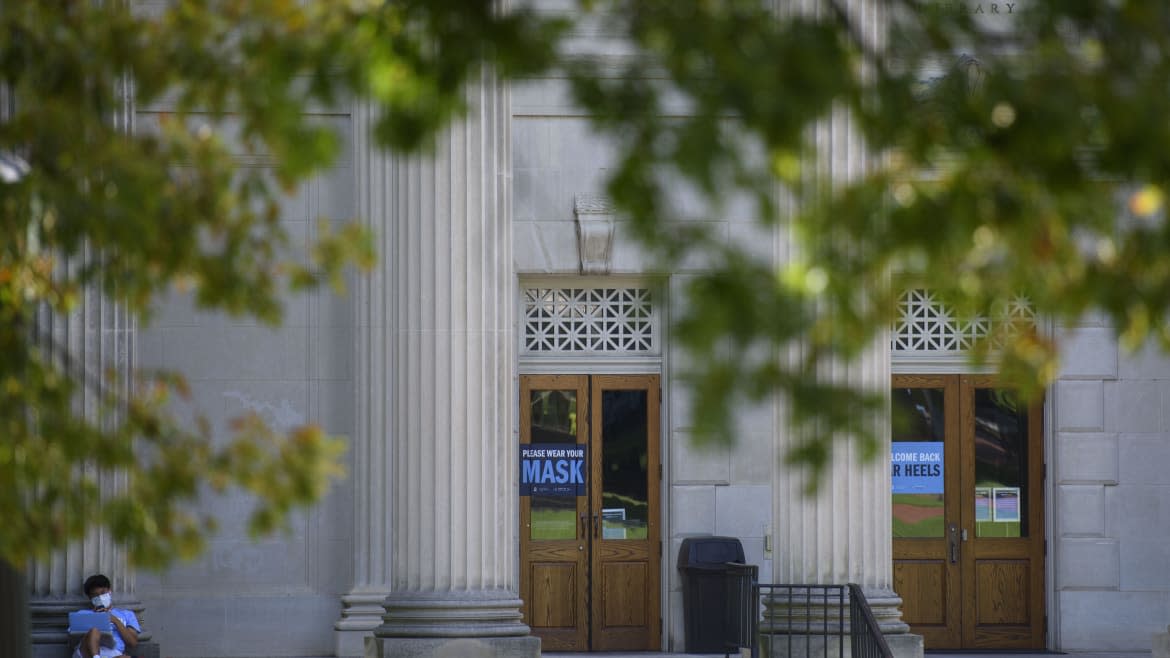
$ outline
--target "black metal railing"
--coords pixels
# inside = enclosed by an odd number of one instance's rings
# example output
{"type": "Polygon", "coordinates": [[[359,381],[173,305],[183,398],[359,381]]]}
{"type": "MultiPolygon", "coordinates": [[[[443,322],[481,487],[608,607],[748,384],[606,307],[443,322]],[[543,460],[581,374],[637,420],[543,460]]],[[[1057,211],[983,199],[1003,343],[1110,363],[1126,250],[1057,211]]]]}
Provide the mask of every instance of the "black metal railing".
{"type": "Polygon", "coordinates": [[[849,583],[851,642],[851,658],[892,658],[892,653],[860,586],[849,583]]]}
{"type": "Polygon", "coordinates": [[[753,658],[758,658],[759,613],[758,566],[728,562],[727,567],[728,603],[726,624],[727,636],[725,640],[725,656],[729,656],[734,652],[738,655],[740,648],[751,648],[753,658]]]}
{"type": "Polygon", "coordinates": [[[784,656],[788,658],[846,658],[846,650],[851,658],[893,658],[890,650],[860,587],[854,584],[843,585],[764,584],[758,583],[758,569],[753,565],[727,564],[728,603],[725,648],[725,656],[738,655],[741,649],[749,649],[751,658],[784,656]]]}
{"type": "Polygon", "coordinates": [[[846,658],[844,637],[848,634],[847,620],[848,602],[846,585],[762,584],[758,586],[759,595],[765,602],[760,631],[760,642],[768,657],[778,656],[813,658],[846,658]]]}

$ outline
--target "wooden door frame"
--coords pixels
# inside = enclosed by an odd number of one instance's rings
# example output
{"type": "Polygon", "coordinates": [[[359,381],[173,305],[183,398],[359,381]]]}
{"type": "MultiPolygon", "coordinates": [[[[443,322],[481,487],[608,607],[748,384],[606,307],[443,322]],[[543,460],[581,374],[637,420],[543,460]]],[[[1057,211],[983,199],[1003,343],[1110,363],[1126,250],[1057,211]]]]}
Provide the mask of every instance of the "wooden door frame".
{"type": "MultiPolygon", "coordinates": [[[[588,444],[589,494],[577,500],[578,515],[588,520],[595,514],[600,518],[602,505],[600,489],[594,496],[593,487],[601,484],[601,392],[605,390],[645,390],[647,394],[647,533],[645,554],[638,558],[648,560],[647,572],[653,586],[647,588],[647,611],[650,616],[648,628],[639,639],[643,646],[639,650],[657,650],[661,648],[663,627],[662,591],[667,582],[663,575],[662,542],[665,511],[662,507],[663,472],[661,423],[664,410],[661,392],[661,375],[657,373],[609,375],[592,372],[588,374],[521,374],[519,387],[520,423],[518,440],[522,444],[531,440],[531,410],[526,408],[532,390],[578,390],[577,444],[588,444]]],[[[601,631],[596,621],[597,613],[590,608],[596,604],[602,541],[594,538],[589,527],[578,524],[577,542],[585,547],[582,552],[585,557],[584,585],[576,607],[576,618],[584,620],[576,641],[541,634],[544,650],[605,651],[611,648],[593,634],[601,631]]],[[[521,500],[519,504],[519,526],[521,534],[519,552],[520,591],[525,619],[529,619],[528,601],[532,594],[532,585],[528,566],[532,556],[530,527],[531,513],[530,505],[521,500]]]]}
{"type": "Polygon", "coordinates": [[[894,374],[891,379],[891,388],[940,388],[944,390],[945,438],[949,442],[953,436],[958,449],[945,451],[945,502],[944,537],[942,542],[928,539],[893,539],[893,552],[900,561],[937,557],[938,544],[946,545],[946,528],[957,519],[959,526],[969,539],[960,542],[959,574],[948,567],[947,582],[958,586],[956,596],[947,596],[946,620],[957,619],[960,636],[955,639],[953,629],[916,625],[913,631],[921,633],[930,648],[981,649],[1043,649],[1047,647],[1046,609],[1048,597],[1045,547],[1047,537],[1045,460],[1046,420],[1042,401],[1033,402],[1027,410],[1028,425],[1026,467],[1028,530],[1027,547],[1021,551],[1020,539],[977,538],[974,516],[975,456],[974,389],[995,387],[1000,381],[993,375],[940,374],[936,375],[894,374]],[[978,626],[979,614],[977,560],[1019,561],[1024,556],[1029,566],[1027,589],[1029,593],[1028,619],[1032,622],[1026,626],[978,626]],[[954,598],[960,602],[961,609],[955,617],[954,598]]]}
{"type": "MultiPolygon", "coordinates": [[[[662,629],[661,590],[661,480],[659,476],[660,454],[660,377],[656,375],[594,375],[591,379],[591,420],[602,418],[602,392],[608,390],[645,390],[647,394],[647,537],[641,547],[634,548],[629,540],[611,544],[595,535],[590,555],[591,619],[590,629],[592,633],[590,647],[593,651],[628,650],[653,650],[659,647],[662,629]],[[602,626],[604,615],[600,607],[606,604],[601,574],[603,561],[615,558],[648,562],[647,572],[654,586],[648,589],[646,607],[651,614],[646,632],[610,629],[602,626]],[[636,644],[642,644],[640,649],[631,648],[636,644]]],[[[602,482],[602,422],[591,422],[591,484],[602,482]]],[[[589,512],[600,518],[603,504],[600,490],[596,496],[590,496],[593,507],[589,512]]]]}
{"type": "MultiPolygon", "coordinates": [[[[520,430],[518,441],[520,445],[525,444],[525,439],[531,440],[531,411],[529,405],[531,390],[576,390],[578,395],[578,412],[579,420],[585,413],[583,406],[589,398],[589,377],[585,375],[525,375],[520,378],[519,396],[520,406],[520,430]]],[[[528,566],[535,550],[531,545],[531,506],[520,497],[518,503],[520,516],[519,521],[520,537],[519,560],[521,611],[525,620],[531,622],[531,611],[527,603],[532,597],[532,584],[528,566]]],[[[552,631],[542,631],[542,645],[548,644],[548,650],[585,650],[588,646],[588,592],[585,586],[579,594],[573,606],[575,618],[581,620],[575,633],[559,633],[552,631]]],[[[563,546],[548,549],[564,560],[575,559],[578,575],[587,581],[588,564],[584,557],[589,553],[588,547],[581,551],[567,543],[563,546]]],[[[577,422],[577,444],[588,443],[588,422],[577,422]]],[[[590,534],[577,523],[577,537],[571,544],[588,546],[590,534]]],[[[577,498],[576,507],[579,518],[588,511],[588,496],[577,498]]]]}
{"type": "MultiPolygon", "coordinates": [[[[945,572],[944,577],[944,624],[932,626],[918,625],[913,629],[924,637],[924,642],[929,646],[952,648],[962,643],[962,617],[961,562],[950,564],[946,556],[948,521],[960,518],[961,488],[959,478],[947,477],[959,470],[960,449],[947,449],[944,442],[944,512],[943,535],[939,538],[918,538],[892,539],[892,554],[905,561],[919,561],[937,560],[942,554],[945,572]],[[959,585],[952,593],[950,584],[959,585]]],[[[944,396],[944,441],[949,441],[960,442],[960,403],[958,378],[948,375],[892,375],[891,388],[919,388],[942,389],[944,396]]]]}
{"type": "MultiPolygon", "coordinates": [[[[977,623],[979,614],[977,591],[963,596],[963,647],[981,649],[1020,648],[1012,642],[1026,641],[1032,650],[1046,648],[1047,638],[1045,617],[1047,594],[1045,587],[1046,567],[1045,546],[1046,542],[1044,456],[1043,401],[1035,401],[1027,409],[1028,426],[1026,468],[1029,544],[1025,552],[1029,566],[1029,618],[1034,621],[1029,630],[980,628],[977,623]]],[[[962,491],[961,525],[970,532],[972,541],[964,543],[963,548],[971,552],[961,562],[964,572],[962,576],[963,591],[978,587],[976,565],[977,560],[1020,559],[1019,538],[1001,540],[977,537],[974,516],[974,482],[962,491]]],[[[959,377],[961,400],[968,403],[963,406],[962,438],[960,444],[966,469],[961,476],[974,478],[975,461],[974,392],[975,388],[992,388],[998,385],[1000,379],[993,375],[964,375],[959,377]]]]}

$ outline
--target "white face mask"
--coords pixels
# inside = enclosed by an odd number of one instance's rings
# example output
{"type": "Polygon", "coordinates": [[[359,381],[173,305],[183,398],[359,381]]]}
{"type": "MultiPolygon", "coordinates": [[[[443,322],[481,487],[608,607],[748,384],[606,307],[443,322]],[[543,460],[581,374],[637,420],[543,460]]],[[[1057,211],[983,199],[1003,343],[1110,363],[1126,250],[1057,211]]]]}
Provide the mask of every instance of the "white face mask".
{"type": "Polygon", "coordinates": [[[109,608],[111,604],[112,598],[111,594],[107,592],[91,598],[91,602],[94,608],[109,608]]]}

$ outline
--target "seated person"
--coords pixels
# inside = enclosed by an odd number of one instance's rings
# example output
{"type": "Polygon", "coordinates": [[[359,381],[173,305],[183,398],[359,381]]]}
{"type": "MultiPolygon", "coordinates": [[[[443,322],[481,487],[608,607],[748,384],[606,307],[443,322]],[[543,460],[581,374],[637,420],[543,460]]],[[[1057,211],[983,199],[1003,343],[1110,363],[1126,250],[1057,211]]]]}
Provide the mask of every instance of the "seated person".
{"type": "Polygon", "coordinates": [[[108,612],[113,626],[113,632],[104,634],[98,629],[90,629],[82,638],[73,654],[73,658],[124,658],[127,649],[133,650],[138,645],[138,633],[142,630],[135,614],[130,610],[111,607],[111,581],[101,573],[88,577],[84,584],[84,592],[91,602],[92,610],[96,612],[108,612]]]}

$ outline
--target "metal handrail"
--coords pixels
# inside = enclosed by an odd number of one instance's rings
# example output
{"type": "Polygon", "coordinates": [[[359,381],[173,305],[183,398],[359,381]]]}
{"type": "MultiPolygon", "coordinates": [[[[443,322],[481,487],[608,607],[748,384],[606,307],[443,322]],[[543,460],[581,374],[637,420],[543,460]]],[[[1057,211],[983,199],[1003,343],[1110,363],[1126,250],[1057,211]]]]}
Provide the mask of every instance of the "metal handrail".
{"type": "Polygon", "coordinates": [[[798,584],[759,585],[760,597],[767,596],[768,604],[761,627],[761,634],[770,636],[769,654],[775,653],[778,638],[783,637],[785,644],[785,655],[790,657],[800,655],[801,644],[805,658],[812,658],[818,655],[822,658],[845,658],[845,637],[849,630],[847,626],[847,587],[842,585],[798,584]],[[814,648],[819,643],[819,650],[814,648]]]}
{"type": "Polygon", "coordinates": [[[729,657],[733,651],[738,653],[741,648],[751,648],[753,658],[758,658],[759,608],[759,599],[758,566],[736,563],[727,563],[727,617],[725,627],[728,635],[725,639],[725,658],[729,657]]]}
{"type": "Polygon", "coordinates": [[[752,658],[759,658],[762,645],[762,636],[769,636],[769,653],[773,653],[781,637],[786,644],[786,655],[790,658],[799,654],[801,644],[805,658],[845,658],[846,636],[848,636],[850,658],[892,658],[892,654],[859,585],[760,584],[757,566],[731,563],[727,567],[728,602],[725,645],[725,657],[749,648],[752,658]],[[765,612],[760,599],[767,596],[768,608],[765,612]],[[814,651],[814,644],[821,645],[814,651]]]}
{"type": "Polygon", "coordinates": [[[850,598],[851,652],[852,658],[892,658],[892,653],[860,586],[852,583],[848,585],[850,598]]]}

